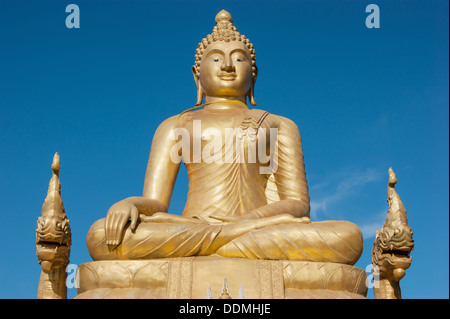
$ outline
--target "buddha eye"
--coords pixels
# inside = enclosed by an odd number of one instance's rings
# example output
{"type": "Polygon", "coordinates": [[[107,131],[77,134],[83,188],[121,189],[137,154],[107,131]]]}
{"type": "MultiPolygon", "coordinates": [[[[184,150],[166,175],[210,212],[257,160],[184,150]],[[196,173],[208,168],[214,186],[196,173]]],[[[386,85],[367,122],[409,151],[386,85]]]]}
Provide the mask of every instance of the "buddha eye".
{"type": "Polygon", "coordinates": [[[222,60],[219,58],[210,58],[209,60],[214,62],[218,62],[222,60]]]}
{"type": "Polygon", "coordinates": [[[245,58],[235,58],[232,60],[240,62],[245,62],[246,61],[245,58]]]}

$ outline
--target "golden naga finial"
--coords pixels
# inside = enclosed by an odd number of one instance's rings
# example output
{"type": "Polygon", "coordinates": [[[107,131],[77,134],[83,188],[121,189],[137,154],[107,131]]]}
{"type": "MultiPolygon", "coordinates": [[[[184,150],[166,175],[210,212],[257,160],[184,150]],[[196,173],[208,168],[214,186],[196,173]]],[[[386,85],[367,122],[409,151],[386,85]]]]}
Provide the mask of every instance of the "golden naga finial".
{"type": "Polygon", "coordinates": [[[38,218],[36,232],[36,253],[42,269],[38,292],[38,298],[46,298],[59,299],[66,298],[66,293],[65,280],[66,276],[65,269],[69,262],[71,239],[71,232],[68,219],[65,213],[63,202],[61,196],[61,184],[59,178],[60,162],[58,153],[55,153],[51,167],[53,172],[49,185],[47,195],[42,207],[41,216],[38,218]]]}
{"type": "Polygon", "coordinates": [[[393,169],[389,167],[388,200],[389,208],[384,225],[381,230],[377,231],[372,251],[372,260],[374,279],[374,293],[376,299],[401,299],[401,292],[399,282],[405,275],[405,270],[409,268],[411,264],[410,252],[414,249],[413,233],[408,223],[405,207],[395,189],[397,179],[393,169]]]}

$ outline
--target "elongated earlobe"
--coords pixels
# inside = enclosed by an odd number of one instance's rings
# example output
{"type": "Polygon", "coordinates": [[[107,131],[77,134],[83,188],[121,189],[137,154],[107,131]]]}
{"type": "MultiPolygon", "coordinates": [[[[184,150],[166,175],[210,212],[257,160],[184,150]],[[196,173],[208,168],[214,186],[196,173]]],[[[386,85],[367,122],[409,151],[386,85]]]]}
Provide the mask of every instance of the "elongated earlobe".
{"type": "Polygon", "coordinates": [[[203,98],[203,91],[201,87],[201,85],[197,85],[197,99],[196,104],[197,106],[202,104],[203,98]]]}
{"type": "Polygon", "coordinates": [[[199,78],[196,71],[195,64],[192,68],[192,71],[197,88],[197,99],[196,104],[197,106],[202,104],[203,98],[203,91],[199,82],[199,78]]]}
{"type": "Polygon", "coordinates": [[[255,101],[254,94],[254,85],[253,83],[250,89],[250,92],[248,96],[249,100],[249,102],[252,106],[256,106],[257,105],[255,101]]]}
{"type": "Polygon", "coordinates": [[[257,105],[255,101],[254,93],[254,89],[258,72],[258,70],[256,66],[254,66],[254,75],[253,77],[251,86],[249,94],[248,93],[249,102],[252,106],[256,106],[257,105]]]}

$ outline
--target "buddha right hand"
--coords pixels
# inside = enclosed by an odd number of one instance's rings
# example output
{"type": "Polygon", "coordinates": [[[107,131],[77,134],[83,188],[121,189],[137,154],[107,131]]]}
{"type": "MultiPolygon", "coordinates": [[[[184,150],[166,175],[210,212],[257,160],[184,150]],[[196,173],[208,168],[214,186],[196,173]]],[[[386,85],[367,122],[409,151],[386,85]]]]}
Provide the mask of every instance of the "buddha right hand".
{"type": "Polygon", "coordinates": [[[133,232],[135,231],[137,222],[139,219],[139,211],[135,205],[126,200],[123,200],[111,206],[107,213],[105,223],[105,228],[106,244],[110,246],[116,246],[121,243],[124,232],[125,227],[128,221],[131,219],[130,228],[133,232]]]}

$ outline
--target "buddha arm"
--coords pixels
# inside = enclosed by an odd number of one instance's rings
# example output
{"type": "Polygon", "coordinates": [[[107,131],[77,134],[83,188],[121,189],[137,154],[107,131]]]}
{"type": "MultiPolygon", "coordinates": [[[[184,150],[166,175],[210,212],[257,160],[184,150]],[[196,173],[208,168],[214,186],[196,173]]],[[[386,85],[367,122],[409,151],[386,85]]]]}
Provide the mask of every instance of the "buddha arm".
{"type": "Polygon", "coordinates": [[[177,116],[174,116],[164,121],[157,129],[153,138],[144,184],[143,197],[132,197],[128,199],[137,207],[140,213],[149,216],[157,212],[167,212],[178,172],[179,171],[180,163],[172,160],[170,154],[171,151],[176,142],[172,135],[177,116]]]}
{"type": "Polygon", "coordinates": [[[175,142],[171,135],[173,126],[177,117],[172,117],[163,122],[158,128],[153,139],[146,176],[144,184],[144,193],[142,197],[129,197],[111,206],[106,216],[104,226],[105,230],[106,244],[114,247],[121,243],[126,224],[131,218],[130,229],[135,231],[140,216],[150,216],[159,212],[167,213],[171,195],[173,190],[180,163],[171,160],[170,153],[175,142]]]}
{"type": "Polygon", "coordinates": [[[309,217],[310,207],[308,189],[300,134],[297,125],[292,121],[286,118],[278,116],[271,115],[267,120],[271,120],[277,123],[278,133],[274,163],[275,172],[274,173],[275,183],[277,187],[280,201],[269,204],[256,209],[249,213],[247,217],[253,218],[266,217],[282,214],[290,214],[296,217],[309,217]]]}
{"type": "Polygon", "coordinates": [[[167,206],[164,205],[161,201],[150,198],[142,197],[129,197],[121,201],[132,205],[136,207],[139,213],[148,216],[150,216],[158,212],[167,212],[167,206]]]}

